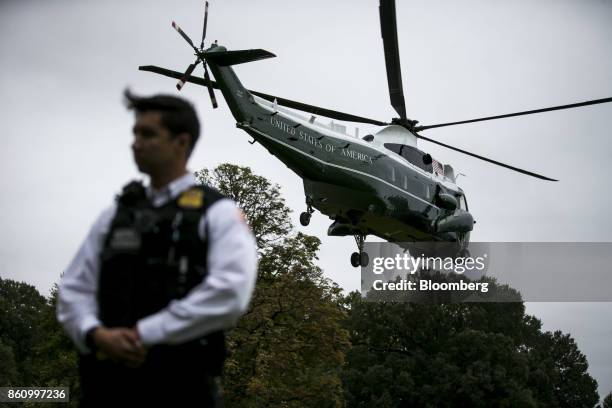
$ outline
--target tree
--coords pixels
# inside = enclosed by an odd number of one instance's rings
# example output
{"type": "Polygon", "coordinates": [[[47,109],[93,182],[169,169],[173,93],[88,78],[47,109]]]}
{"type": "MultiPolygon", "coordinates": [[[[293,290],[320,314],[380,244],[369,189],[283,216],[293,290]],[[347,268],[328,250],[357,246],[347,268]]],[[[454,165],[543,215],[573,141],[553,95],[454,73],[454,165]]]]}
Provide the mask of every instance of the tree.
{"type": "Polygon", "coordinates": [[[339,407],[344,406],[342,386],[340,376],[348,343],[348,333],[342,325],[346,315],[341,289],[322,275],[322,271],[315,263],[320,241],[315,237],[302,234],[292,235],[292,226],[288,218],[290,212],[280,194],[280,189],[261,176],[254,175],[249,168],[223,164],[211,172],[205,169],[197,173],[199,179],[217,188],[224,194],[234,199],[242,209],[255,235],[259,249],[259,274],[254,296],[248,311],[228,337],[229,358],[226,362],[224,380],[227,406],[236,407],[339,407]]]}
{"type": "MultiPolygon", "coordinates": [[[[539,370],[545,374],[545,384],[551,385],[544,394],[546,398],[552,400],[560,407],[592,407],[600,400],[597,391],[597,382],[587,373],[588,365],[586,358],[579,350],[576,343],[570,336],[559,331],[541,333],[533,347],[532,354],[539,370]]],[[[537,389],[542,389],[541,383],[537,389]]]]}
{"type": "Polygon", "coordinates": [[[345,351],[348,347],[348,334],[341,324],[346,317],[343,307],[340,288],[323,277],[320,269],[313,264],[313,255],[319,247],[319,239],[299,234],[276,246],[261,260],[259,282],[249,311],[229,337],[229,345],[232,353],[227,363],[225,382],[228,406],[245,407],[266,407],[273,406],[296,407],[341,407],[343,403],[340,375],[345,351]]]}
{"type": "Polygon", "coordinates": [[[596,383],[588,374],[586,360],[569,335],[542,333],[540,320],[526,314],[523,303],[460,303],[432,304],[367,302],[357,292],[350,295],[350,308],[348,324],[353,347],[347,352],[347,362],[343,375],[343,383],[348,407],[378,406],[382,401],[389,407],[412,406],[545,406],[549,407],[582,406],[592,407],[597,403],[596,383]]]}
{"type": "Polygon", "coordinates": [[[17,365],[13,351],[13,349],[9,346],[4,344],[2,339],[0,336],[0,362],[3,362],[0,365],[0,386],[15,386],[19,385],[19,375],[17,365]]]}
{"type": "Polygon", "coordinates": [[[266,178],[253,174],[250,168],[237,166],[225,162],[211,172],[207,168],[196,172],[196,177],[200,182],[216,187],[220,192],[234,200],[243,211],[256,238],[258,247],[261,251],[270,249],[271,245],[279,242],[290,233],[292,227],[289,217],[291,211],[285,204],[280,192],[280,186],[271,184],[266,178]]]}
{"type": "MultiPolygon", "coordinates": [[[[54,286],[48,299],[42,296],[31,284],[0,279],[0,348],[0,386],[39,386],[52,387],[65,386],[70,387],[71,401],[67,406],[76,406],[79,389],[77,366],[78,355],[71,342],[55,318],[55,311],[57,300],[57,285],[54,286]]],[[[49,407],[66,406],[65,403],[51,403],[49,407]]]]}
{"type": "MultiPolygon", "coordinates": [[[[38,343],[33,350],[33,354],[36,355],[40,363],[38,365],[38,372],[39,384],[49,387],[55,387],[62,386],[69,387],[71,397],[69,406],[77,406],[78,399],[77,397],[80,391],[80,383],[78,373],[78,353],[71,340],[65,333],[62,327],[57,321],[55,312],[57,307],[58,285],[54,284],[50,296],[47,300],[46,305],[41,314],[41,329],[44,334],[44,340],[38,343]]],[[[62,406],[66,406],[65,402],[62,406]]]]}
{"type": "Polygon", "coordinates": [[[604,399],[602,403],[602,408],[612,408],[612,392],[610,392],[604,399]]]}
{"type": "MultiPolygon", "coordinates": [[[[44,336],[41,326],[41,316],[46,304],[46,300],[32,285],[7,279],[0,278],[0,326],[0,341],[3,345],[3,352],[8,357],[13,356],[17,372],[10,375],[20,384],[34,384],[37,379],[38,370],[36,366],[38,362],[31,352],[44,336]]],[[[2,382],[7,381],[2,377],[2,382]]]]}

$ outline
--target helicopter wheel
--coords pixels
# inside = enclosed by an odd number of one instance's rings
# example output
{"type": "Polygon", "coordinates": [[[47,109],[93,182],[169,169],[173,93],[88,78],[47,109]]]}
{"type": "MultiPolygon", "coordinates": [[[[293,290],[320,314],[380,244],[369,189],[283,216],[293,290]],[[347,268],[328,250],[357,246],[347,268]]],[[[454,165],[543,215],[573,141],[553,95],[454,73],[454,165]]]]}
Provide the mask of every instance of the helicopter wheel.
{"type": "Polygon", "coordinates": [[[301,226],[308,226],[310,222],[311,216],[314,212],[314,210],[312,207],[312,198],[308,196],[306,198],[306,204],[307,208],[306,211],[301,213],[299,218],[301,226]]]}
{"type": "Polygon", "coordinates": [[[303,226],[308,226],[310,222],[311,216],[312,215],[308,212],[302,212],[299,217],[300,223],[303,226]]]}
{"type": "Polygon", "coordinates": [[[365,252],[355,252],[351,254],[350,261],[352,266],[355,267],[365,267],[368,265],[369,261],[369,257],[367,253],[365,252]]]}
{"type": "Polygon", "coordinates": [[[359,267],[361,264],[361,257],[359,253],[357,252],[355,252],[351,254],[350,261],[352,266],[355,267],[359,267]]]}
{"type": "Polygon", "coordinates": [[[358,251],[351,254],[351,262],[352,266],[357,267],[361,266],[362,267],[366,267],[369,262],[369,257],[367,253],[363,251],[364,244],[366,239],[366,235],[355,235],[354,237],[357,243],[358,251]]]}
{"type": "Polygon", "coordinates": [[[360,263],[361,267],[365,267],[368,265],[369,261],[369,257],[367,253],[365,252],[361,252],[360,257],[360,263]]]}

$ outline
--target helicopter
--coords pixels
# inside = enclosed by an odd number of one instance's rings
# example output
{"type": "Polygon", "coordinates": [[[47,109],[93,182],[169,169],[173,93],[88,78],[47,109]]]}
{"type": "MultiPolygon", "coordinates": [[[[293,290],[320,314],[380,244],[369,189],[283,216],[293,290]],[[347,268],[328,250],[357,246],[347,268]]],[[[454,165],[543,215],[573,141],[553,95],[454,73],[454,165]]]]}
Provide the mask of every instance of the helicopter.
{"type": "Polygon", "coordinates": [[[218,107],[214,89],[220,90],[239,128],[243,130],[280,160],[303,180],[306,210],[300,214],[300,224],[307,226],[315,209],[333,220],[326,233],[331,236],[354,236],[358,250],[350,255],[351,266],[368,266],[368,254],[362,250],[368,234],[410,248],[410,242],[438,242],[453,243],[456,254],[466,253],[475,221],[469,210],[465,192],[457,185],[457,176],[451,165],[440,163],[416,145],[420,139],[525,175],[548,181],[557,180],[464,150],[421,135],[427,129],[512,117],[611,102],[612,98],[607,98],[513,113],[431,125],[418,125],[418,121],[407,118],[400,66],[395,0],[380,0],[379,11],[390,103],[399,116],[387,122],[367,118],[296,101],[248,89],[243,86],[233,70],[234,65],[275,57],[272,53],[261,49],[229,50],[215,42],[205,47],[208,12],[208,1],[205,5],[202,39],[198,48],[187,34],[173,21],[172,26],[193,49],[196,59],[183,73],[152,65],[140,66],[139,69],[178,79],[176,87],[179,92],[187,82],[206,87],[214,109],[218,107]],[[333,120],[370,124],[381,127],[376,133],[360,136],[357,129],[350,135],[346,127],[333,120]],[[192,76],[193,71],[201,63],[204,69],[203,77],[192,76]],[[319,117],[333,119],[325,124],[319,117]],[[215,81],[210,78],[209,67],[215,81]]]}

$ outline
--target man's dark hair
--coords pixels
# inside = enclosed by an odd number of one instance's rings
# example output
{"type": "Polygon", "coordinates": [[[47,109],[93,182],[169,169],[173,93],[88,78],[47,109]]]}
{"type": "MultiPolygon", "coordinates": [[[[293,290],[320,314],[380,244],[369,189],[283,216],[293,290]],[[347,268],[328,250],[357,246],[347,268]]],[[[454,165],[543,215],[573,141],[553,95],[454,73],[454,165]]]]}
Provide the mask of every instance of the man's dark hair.
{"type": "Polygon", "coordinates": [[[142,97],[132,94],[128,88],[124,92],[127,108],[136,112],[137,114],[149,111],[159,111],[162,113],[161,117],[162,125],[168,129],[173,136],[183,133],[188,133],[191,137],[188,155],[190,155],[199,137],[200,129],[200,123],[193,105],[185,99],[170,95],[159,94],[148,97],[142,97]]]}

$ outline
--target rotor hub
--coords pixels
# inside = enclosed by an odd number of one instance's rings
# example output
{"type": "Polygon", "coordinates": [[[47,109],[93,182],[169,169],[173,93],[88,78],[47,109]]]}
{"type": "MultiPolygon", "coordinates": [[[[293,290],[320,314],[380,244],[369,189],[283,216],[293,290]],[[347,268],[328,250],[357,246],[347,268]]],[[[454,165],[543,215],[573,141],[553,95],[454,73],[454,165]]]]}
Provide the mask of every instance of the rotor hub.
{"type": "Polygon", "coordinates": [[[393,118],[392,120],[392,124],[398,125],[403,127],[410,131],[414,131],[416,124],[420,121],[416,120],[412,120],[408,118],[393,118]]]}

